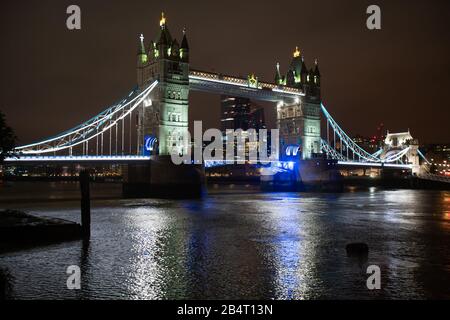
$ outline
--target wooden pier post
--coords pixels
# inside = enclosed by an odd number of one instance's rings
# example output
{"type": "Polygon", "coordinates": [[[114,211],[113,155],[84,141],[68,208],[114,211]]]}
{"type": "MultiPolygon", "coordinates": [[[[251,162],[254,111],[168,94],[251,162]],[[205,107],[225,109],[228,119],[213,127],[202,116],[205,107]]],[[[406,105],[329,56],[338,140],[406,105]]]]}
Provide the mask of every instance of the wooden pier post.
{"type": "Polygon", "coordinates": [[[82,232],[83,238],[88,239],[90,238],[90,232],[91,234],[90,226],[91,222],[90,209],[90,189],[89,182],[90,184],[89,170],[81,170],[79,177],[80,181],[81,197],[81,222],[82,232]]]}

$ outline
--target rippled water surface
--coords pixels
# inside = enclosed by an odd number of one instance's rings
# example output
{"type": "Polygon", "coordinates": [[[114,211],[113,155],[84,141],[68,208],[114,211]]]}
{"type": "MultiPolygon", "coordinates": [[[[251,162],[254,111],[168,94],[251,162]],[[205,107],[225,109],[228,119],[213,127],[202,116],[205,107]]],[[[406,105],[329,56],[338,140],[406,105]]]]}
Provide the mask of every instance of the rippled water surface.
{"type": "MultiPolygon", "coordinates": [[[[12,298],[146,299],[184,299],[263,298],[267,299],[388,298],[450,298],[450,192],[406,190],[372,190],[337,194],[317,193],[256,193],[234,189],[227,192],[213,190],[204,200],[97,200],[92,203],[92,237],[90,242],[75,241],[0,255],[0,268],[7,272],[12,289],[12,298]],[[358,241],[367,243],[370,248],[368,262],[346,257],[345,244],[358,241]],[[82,272],[82,290],[66,289],[66,268],[70,265],[79,265],[82,272]],[[374,264],[381,268],[381,290],[369,291],[366,286],[366,267],[374,264]]],[[[16,202],[0,202],[0,208],[15,207],[37,215],[56,217],[76,221],[80,220],[78,201],[28,203],[16,202]]]]}

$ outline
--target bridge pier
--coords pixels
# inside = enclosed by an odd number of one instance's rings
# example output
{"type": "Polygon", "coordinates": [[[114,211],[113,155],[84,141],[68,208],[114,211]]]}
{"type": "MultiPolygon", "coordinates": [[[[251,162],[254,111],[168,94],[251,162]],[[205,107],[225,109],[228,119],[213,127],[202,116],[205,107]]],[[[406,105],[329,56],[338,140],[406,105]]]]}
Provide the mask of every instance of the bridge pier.
{"type": "Polygon", "coordinates": [[[177,165],[173,164],[170,156],[152,156],[149,162],[138,164],[128,164],[123,169],[123,175],[124,179],[123,186],[123,196],[126,198],[201,198],[205,191],[205,180],[204,165],[199,165],[187,164],[177,165]]]}
{"type": "Polygon", "coordinates": [[[343,180],[337,166],[337,160],[319,159],[308,159],[306,160],[299,160],[295,162],[294,169],[288,172],[281,172],[274,175],[261,175],[261,189],[265,191],[330,191],[337,192],[343,190],[343,180]]]}

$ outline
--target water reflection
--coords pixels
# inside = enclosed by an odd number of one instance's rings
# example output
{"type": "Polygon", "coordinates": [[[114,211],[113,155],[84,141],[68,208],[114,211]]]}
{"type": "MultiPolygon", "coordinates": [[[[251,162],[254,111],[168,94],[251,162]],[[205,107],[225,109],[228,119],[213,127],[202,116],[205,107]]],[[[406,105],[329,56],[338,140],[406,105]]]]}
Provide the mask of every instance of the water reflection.
{"type": "MultiPolygon", "coordinates": [[[[0,256],[0,267],[10,270],[14,297],[22,298],[131,299],[215,299],[234,298],[257,299],[376,298],[410,298],[449,297],[450,265],[449,233],[450,192],[392,190],[388,191],[372,190],[338,194],[290,193],[275,194],[239,193],[235,185],[232,193],[215,193],[200,201],[138,200],[119,200],[95,202],[93,206],[91,242],[74,241],[0,256]],[[366,287],[366,267],[370,264],[379,265],[382,271],[382,290],[370,293],[366,287]],[[350,242],[366,242],[370,249],[368,261],[357,261],[346,257],[345,245],[350,242]],[[82,291],[73,291],[65,289],[67,265],[79,264],[82,271],[82,291]]],[[[79,218],[78,204],[60,203],[50,206],[33,207],[33,213],[75,220],[79,218]]]]}

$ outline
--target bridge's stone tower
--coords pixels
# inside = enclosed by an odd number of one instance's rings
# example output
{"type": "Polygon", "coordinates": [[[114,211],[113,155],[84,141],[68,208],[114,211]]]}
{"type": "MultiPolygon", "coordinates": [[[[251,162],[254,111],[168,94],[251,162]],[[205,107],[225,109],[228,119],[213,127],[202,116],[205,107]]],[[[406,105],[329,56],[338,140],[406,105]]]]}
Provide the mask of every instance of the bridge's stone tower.
{"type": "Polygon", "coordinates": [[[407,148],[409,149],[404,156],[400,159],[398,159],[404,163],[412,164],[412,172],[416,174],[420,173],[419,143],[418,139],[413,138],[409,130],[407,132],[393,133],[387,133],[384,143],[383,150],[381,157],[383,159],[387,158],[407,148]]]}
{"type": "Polygon", "coordinates": [[[138,127],[139,140],[142,148],[145,136],[155,136],[159,147],[155,148],[160,155],[169,155],[174,151],[179,154],[187,152],[190,141],[187,141],[188,123],[189,89],[189,48],[185,30],[184,30],[181,45],[171,36],[163,13],[160,22],[160,32],[155,41],[151,41],[146,48],[142,34],[139,40],[139,46],[137,60],[137,82],[141,89],[156,80],[160,81],[158,86],[151,96],[151,100],[144,101],[144,108],[139,108],[138,127]]]}
{"type": "Polygon", "coordinates": [[[278,104],[277,109],[277,126],[280,131],[280,149],[283,153],[287,146],[292,145],[299,145],[302,159],[309,159],[321,152],[321,113],[320,74],[317,58],[315,61],[315,68],[308,70],[303,57],[297,47],[293,54],[293,59],[285,77],[281,75],[278,63],[275,78],[276,84],[281,88],[285,86],[300,89],[305,95],[300,97],[293,102],[287,101],[278,104]]]}

